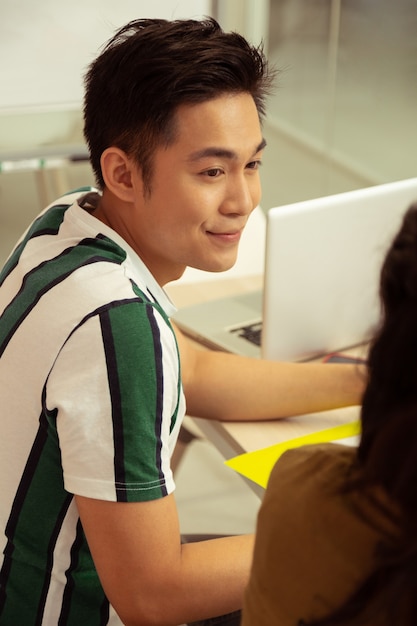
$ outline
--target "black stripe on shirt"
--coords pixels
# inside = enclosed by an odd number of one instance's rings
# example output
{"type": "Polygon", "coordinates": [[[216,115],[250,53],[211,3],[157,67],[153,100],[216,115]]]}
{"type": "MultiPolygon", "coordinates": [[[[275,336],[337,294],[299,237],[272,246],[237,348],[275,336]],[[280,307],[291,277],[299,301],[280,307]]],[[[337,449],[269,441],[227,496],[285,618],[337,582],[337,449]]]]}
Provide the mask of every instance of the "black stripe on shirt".
{"type": "MultiPolygon", "coordinates": [[[[114,444],[115,451],[114,462],[115,480],[116,484],[125,484],[126,480],[124,464],[124,448],[123,421],[121,401],[121,393],[118,374],[116,355],[108,309],[100,313],[100,320],[107,366],[110,397],[111,397],[114,444]]],[[[120,501],[127,501],[127,497],[124,491],[118,491],[117,499],[120,501]]]]}

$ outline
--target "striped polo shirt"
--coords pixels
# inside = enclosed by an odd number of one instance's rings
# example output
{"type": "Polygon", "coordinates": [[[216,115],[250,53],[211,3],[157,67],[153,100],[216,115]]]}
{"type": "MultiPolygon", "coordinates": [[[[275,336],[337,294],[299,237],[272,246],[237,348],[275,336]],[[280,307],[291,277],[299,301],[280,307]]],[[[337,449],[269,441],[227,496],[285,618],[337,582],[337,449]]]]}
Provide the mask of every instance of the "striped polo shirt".
{"type": "Polygon", "coordinates": [[[78,516],[73,494],[111,501],[146,501],[162,497],[175,489],[170,462],[185,408],[177,345],[169,319],[175,308],[140,259],[121,237],[82,207],[86,188],[63,197],[40,214],[20,240],[0,275],[0,518],[3,531],[1,539],[3,555],[0,572],[0,626],[120,624],[100,585],[78,516]]]}

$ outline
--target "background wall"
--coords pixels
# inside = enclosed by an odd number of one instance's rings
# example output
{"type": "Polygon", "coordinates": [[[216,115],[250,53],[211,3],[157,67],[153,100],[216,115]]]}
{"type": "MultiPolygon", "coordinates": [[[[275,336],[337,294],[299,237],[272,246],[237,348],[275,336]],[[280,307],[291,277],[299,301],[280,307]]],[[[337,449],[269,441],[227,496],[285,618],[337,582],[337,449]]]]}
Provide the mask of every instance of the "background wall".
{"type": "Polygon", "coordinates": [[[153,0],[147,3],[136,0],[125,0],[118,2],[111,0],[72,0],[68,2],[53,0],[1,0],[0,53],[2,61],[2,88],[0,92],[0,108],[4,110],[74,108],[79,108],[83,95],[83,74],[99,49],[117,27],[137,17],[162,17],[171,18],[202,15],[207,11],[208,2],[204,0],[153,0]]]}
{"type": "Polygon", "coordinates": [[[265,132],[269,143],[264,169],[264,209],[280,204],[395,180],[417,176],[417,20],[417,0],[275,0],[268,2],[269,12],[267,41],[270,60],[282,68],[277,94],[271,99],[265,132]]]}

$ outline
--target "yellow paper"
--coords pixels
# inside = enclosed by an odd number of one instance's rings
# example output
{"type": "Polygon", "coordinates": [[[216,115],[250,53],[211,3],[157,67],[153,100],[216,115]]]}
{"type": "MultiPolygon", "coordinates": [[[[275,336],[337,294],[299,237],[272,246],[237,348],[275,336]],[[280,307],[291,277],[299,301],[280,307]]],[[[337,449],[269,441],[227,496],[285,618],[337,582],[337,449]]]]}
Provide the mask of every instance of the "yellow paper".
{"type": "Polygon", "coordinates": [[[316,432],[277,444],[252,452],[242,454],[226,461],[226,465],[264,488],[266,487],[271,471],[279,457],[287,450],[307,445],[335,441],[359,435],[360,433],[360,425],[359,420],[349,423],[316,432]]]}

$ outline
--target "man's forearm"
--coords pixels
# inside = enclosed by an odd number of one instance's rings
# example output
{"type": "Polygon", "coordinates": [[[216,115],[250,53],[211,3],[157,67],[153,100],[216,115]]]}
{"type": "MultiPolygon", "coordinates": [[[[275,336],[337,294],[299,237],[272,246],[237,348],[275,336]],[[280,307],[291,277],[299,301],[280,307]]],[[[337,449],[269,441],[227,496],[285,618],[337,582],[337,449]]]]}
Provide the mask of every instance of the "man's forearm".
{"type": "Polygon", "coordinates": [[[187,400],[187,410],[190,415],[227,420],[257,420],[272,419],[360,404],[366,380],[366,367],[355,365],[311,363],[283,363],[245,358],[223,353],[205,352],[198,355],[195,360],[193,375],[189,384],[185,383],[185,389],[187,400]]]}

